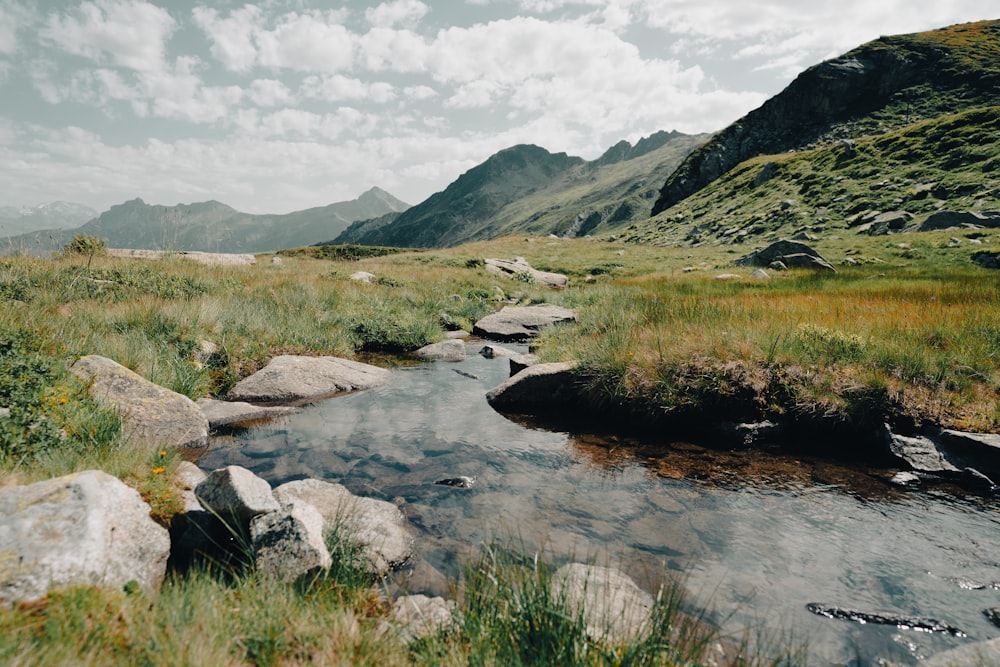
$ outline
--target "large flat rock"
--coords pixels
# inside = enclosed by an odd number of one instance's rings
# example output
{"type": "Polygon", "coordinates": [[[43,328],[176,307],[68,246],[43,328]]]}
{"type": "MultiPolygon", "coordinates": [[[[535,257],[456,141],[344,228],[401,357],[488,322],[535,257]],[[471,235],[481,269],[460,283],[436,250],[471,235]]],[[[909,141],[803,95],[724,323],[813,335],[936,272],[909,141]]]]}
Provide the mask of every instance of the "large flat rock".
{"type": "Polygon", "coordinates": [[[253,421],[269,419],[286,416],[300,412],[300,408],[280,406],[258,406],[240,401],[221,401],[205,397],[200,399],[196,403],[208,420],[210,428],[214,428],[253,421]]]}
{"type": "Polygon", "coordinates": [[[537,284],[547,287],[564,289],[568,284],[568,277],[564,274],[542,271],[535,269],[522,257],[516,257],[512,260],[490,258],[484,259],[485,270],[512,278],[528,277],[537,284]]]}
{"type": "Polygon", "coordinates": [[[574,403],[579,397],[573,386],[574,379],[572,372],[576,365],[575,361],[531,365],[487,393],[486,397],[488,402],[495,410],[524,410],[531,412],[548,408],[563,408],[574,403]]]}
{"type": "Polygon", "coordinates": [[[134,580],[148,592],[155,592],[163,579],[170,550],[168,531],[150,518],[150,509],[137,492],[116,478],[101,471],[90,470],[25,486],[8,487],[0,490],[0,604],[39,599],[53,589],[73,585],[90,585],[117,589],[134,580]]]}
{"type": "Polygon", "coordinates": [[[226,396],[226,400],[256,403],[299,403],[322,399],[341,393],[372,388],[386,384],[389,378],[389,371],[375,366],[336,357],[314,357],[283,355],[275,358],[264,368],[236,384],[226,396]]]}
{"type": "Polygon", "coordinates": [[[72,372],[90,385],[89,394],[93,400],[120,411],[123,419],[123,434],[130,443],[155,448],[167,446],[181,448],[198,448],[207,445],[209,426],[207,419],[195,403],[187,397],[157,385],[112,360],[96,355],[81,357],[71,368],[72,372]]]}
{"type": "Polygon", "coordinates": [[[548,304],[541,304],[524,307],[507,306],[498,312],[484,317],[475,324],[473,334],[487,339],[507,342],[526,341],[537,337],[543,328],[561,323],[576,321],[577,315],[574,310],[548,304]]]}

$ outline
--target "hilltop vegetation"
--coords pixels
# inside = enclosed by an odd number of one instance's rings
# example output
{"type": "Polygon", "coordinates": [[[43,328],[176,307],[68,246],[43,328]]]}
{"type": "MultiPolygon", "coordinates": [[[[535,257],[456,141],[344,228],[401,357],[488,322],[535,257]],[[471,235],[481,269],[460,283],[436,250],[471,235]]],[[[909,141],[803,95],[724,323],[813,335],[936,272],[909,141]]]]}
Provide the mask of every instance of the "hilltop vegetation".
{"type": "Polygon", "coordinates": [[[715,136],[708,144],[691,154],[663,185],[652,214],[663,212],[708,185],[741,162],[762,154],[776,154],[900,128],[920,120],[971,108],[995,104],[1000,78],[1000,21],[981,21],[923,33],[883,37],[804,71],[783,91],[715,136]]]}

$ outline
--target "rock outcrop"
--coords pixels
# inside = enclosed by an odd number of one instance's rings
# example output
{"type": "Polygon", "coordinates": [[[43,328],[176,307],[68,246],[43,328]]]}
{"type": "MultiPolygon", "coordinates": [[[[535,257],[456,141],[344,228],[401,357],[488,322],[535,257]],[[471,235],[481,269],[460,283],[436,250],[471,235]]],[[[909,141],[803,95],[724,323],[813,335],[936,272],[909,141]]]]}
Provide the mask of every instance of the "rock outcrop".
{"type": "Polygon", "coordinates": [[[507,306],[497,312],[480,319],[474,326],[473,334],[485,338],[502,342],[523,342],[537,337],[543,328],[561,323],[576,321],[577,316],[575,311],[557,306],[545,304],[523,307],[507,306]]]}
{"type": "Polygon", "coordinates": [[[535,269],[522,257],[517,257],[512,260],[489,258],[485,259],[485,267],[487,271],[511,278],[526,278],[544,287],[559,288],[565,288],[568,284],[568,277],[562,274],[542,271],[535,269]]]}
{"type": "Polygon", "coordinates": [[[166,258],[177,258],[184,259],[207,265],[234,266],[252,266],[256,264],[256,257],[252,254],[218,253],[212,253],[196,251],[164,251],[140,249],[109,249],[105,251],[108,256],[127,259],[160,260],[166,258]]]}
{"type": "Polygon", "coordinates": [[[735,265],[742,266],[768,267],[777,262],[789,268],[813,268],[832,272],[836,269],[815,250],[806,244],[796,241],[783,239],[770,244],[765,248],[756,250],[736,260],[735,265]]]}
{"type": "Polygon", "coordinates": [[[312,401],[347,392],[367,389],[387,384],[390,371],[374,366],[336,357],[311,357],[283,355],[274,358],[266,367],[237,383],[226,396],[226,400],[256,403],[295,403],[312,401]]]}
{"type": "Polygon", "coordinates": [[[1000,227],[1000,212],[956,211],[942,210],[931,214],[918,226],[917,231],[933,231],[959,227],[977,228],[982,227],[1000,227]]]}
{"type": "Polygon", "coordinates": [[[149,593],[155,592],[163,580],[170,548],[169,532],[150,518],[150,508],[135,490],[102,471],[90,470],[25,486],[8,487],[0,490],[0,604],[39,599],[52,589],[77,584],[120,589],[133,580],[149,593]]]}
{"type": "Polygon", "coordinates": [[[110,359],[94,355],[81,357],[71,368],[73,373],[89,384],[89,396],[99,403],[115,409],[121,413],[123,420],[123,434],[129,442],[152,450],[160,447],[199,448],[207,445],[209,425],[208,420],[196,404],[187,397],[154,384],[110,359]]]}

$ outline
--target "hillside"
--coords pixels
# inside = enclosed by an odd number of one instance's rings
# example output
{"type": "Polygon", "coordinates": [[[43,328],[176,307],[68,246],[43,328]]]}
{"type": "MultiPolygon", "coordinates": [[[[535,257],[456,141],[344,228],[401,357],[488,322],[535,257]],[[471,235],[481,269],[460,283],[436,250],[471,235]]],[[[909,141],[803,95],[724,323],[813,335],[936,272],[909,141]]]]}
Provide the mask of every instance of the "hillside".
{"type": "Polygon", "coordinates": [[[983,212],[1000,210],[1000,106],[991,106],[924,120],[898,130],[804,151],[754,157],[737,165],[720,178],[653,218],[627,227],[623,235],[627,241],[658,244],[711,245],[769,242],[783,236],[802,234],[823,237],[879,234],[918,227],[932,213],[943,210],[983,212]]]}
{"type": "Polygon", "coordinates": [[[372,188],[354,200],[283,214],[251,214],[241,212],[217,201],[212,201],[172,206],[150,205],[137,198],[112,207],[99,216],[76,229],[39,233],[14,237],[8,240],[8,245],[40,254],[60,249],[74,234],[85,234],[104,239],[111,247],[166,250],[192,250],[216,252],[262,252],[317,243],[336,235],[354,221],[406,210],[408,205],[379,188],[372,188]]]}
{"type": "Polygon", "coordinates": [[[1000,21],[982,21],[923,33],[883,37],[804,71],[783,91],[715,136],[712,140],[689,156],[664,184],[652,212],[657,215],[691,196],[741,163],[756,156],[812,148],[820,144],[898,129],[920,120],[996,103],[1000,77],[1000,21]]]}
{"type": "Polygon", "coordinates": [[[655,184],[667,176],[689,152],[706,139],[707,135],[691,136],[673,132],[659,132],[632,145],[624,141],[612,147],[596,160],[589,162],[562,153],[554,154],[536,146],[516,146],[500,152],[461,176],[444,190],[399,215],[356,223],[335,239],[334,243],[353,243],[410,247],[442,247],[518,233],[578,236],[610,230],[646,218],[656,192],[655,184]]]}

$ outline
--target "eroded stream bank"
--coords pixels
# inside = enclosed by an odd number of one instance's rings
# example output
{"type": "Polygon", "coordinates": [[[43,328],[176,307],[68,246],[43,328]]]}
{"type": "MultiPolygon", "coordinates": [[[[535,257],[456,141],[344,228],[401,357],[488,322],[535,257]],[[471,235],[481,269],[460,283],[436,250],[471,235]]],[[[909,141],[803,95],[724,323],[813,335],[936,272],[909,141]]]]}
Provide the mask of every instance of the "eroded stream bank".
{"type": "Polygon", "coordinates": [[[949,647],[1000,635],[981,612],[1000,605],[1000,538],[998,504],[988,499],[964,499],[947,489],[907,493],[888,484],[886,473],[753,451],[723,452],[671,442],[669,435],[642,443],[530,429],[504,418],[487,405],[484,394],[508,376],[507,360],[480,358],[477,344],[469,343],[469,359],[456,363],[425,363],[394,368],[389,385],[309,405],[303,412],[257,428],[217,437],[198,465],[207,469],[232,464],[243,465],[275,484],[309,476],[340,482],[356,493],[397,502],[418,531],[418,559],[401,583],[412,592],[449,593],[447,579],[457,576],[461,562],[492,536],[516,536],[529,550],[546,549],[558,559],[589,557],[613,561],[650,586],[663,571],[683,581],[693,604],[715,609],[712,618],[734,633],[750,626],[780,641],[808,641],[811,661],[820,664],[887,658],[906,664],[949,647]],[[823,618],[807,611],[809,603],[941,618],[969,634],[964,638],[823,618]],[[461,475],[476,479],[469,489],[438,484],[437,480],[461,475]]]}

